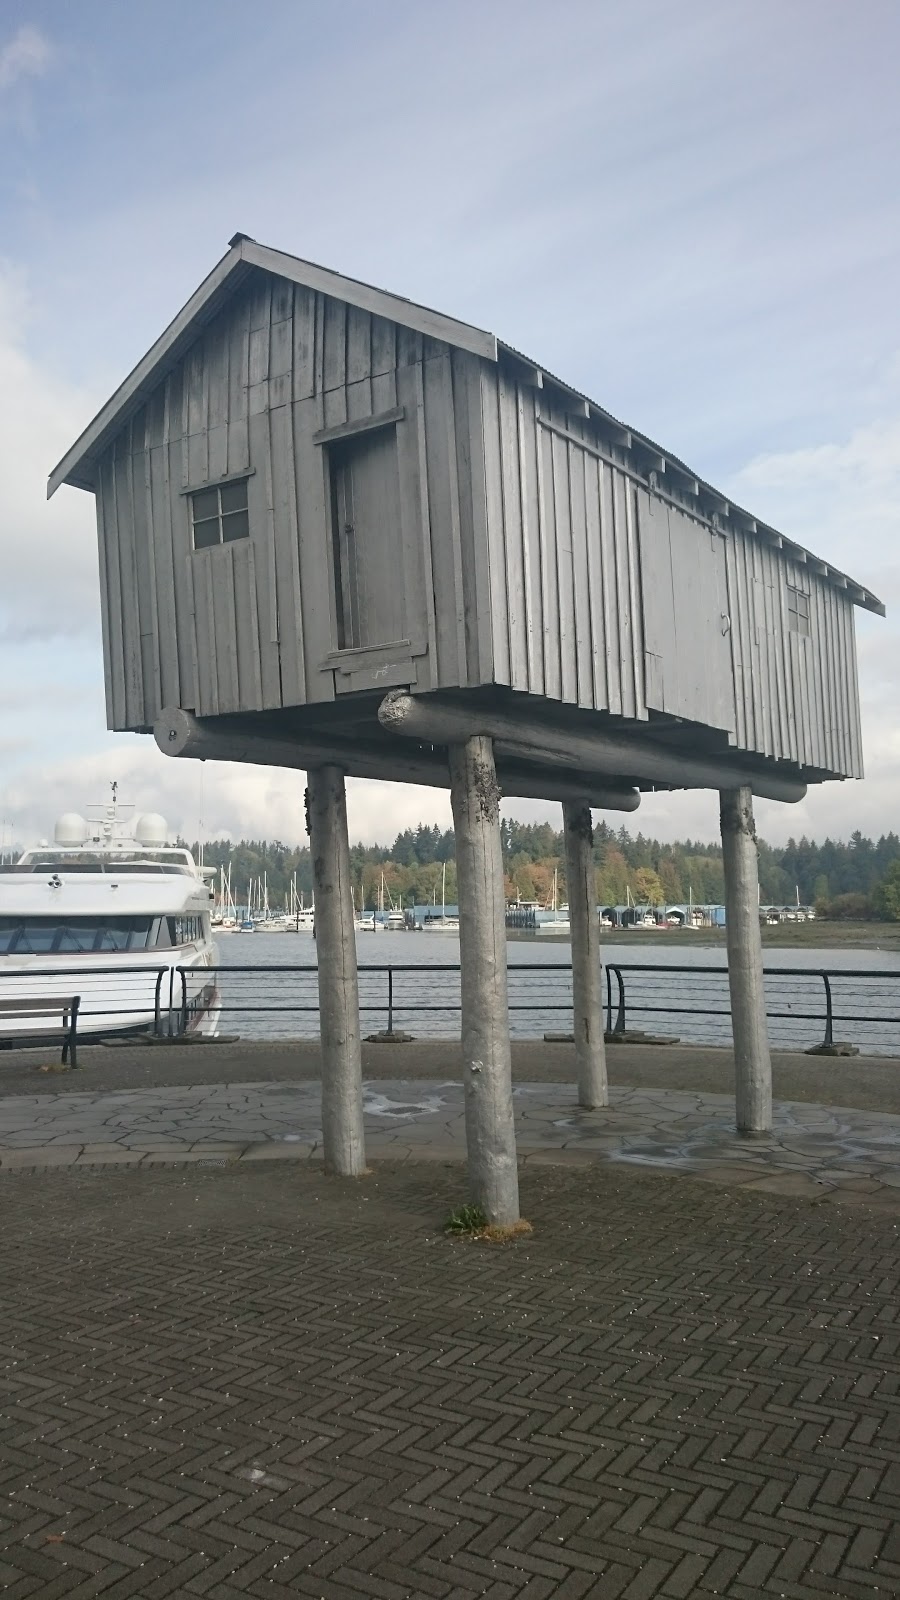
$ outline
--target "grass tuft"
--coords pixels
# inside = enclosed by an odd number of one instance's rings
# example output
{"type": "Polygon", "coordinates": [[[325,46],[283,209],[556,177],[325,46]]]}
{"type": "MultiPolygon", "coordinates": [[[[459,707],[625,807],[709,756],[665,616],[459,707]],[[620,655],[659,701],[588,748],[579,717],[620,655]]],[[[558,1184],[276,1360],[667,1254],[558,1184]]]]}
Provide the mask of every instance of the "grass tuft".
{"type": "Polygon", "coordinates": [[[444,1232],[459,1235],[476,1235],[482,1232],[488,1225],[488,1219],[481,1207],[471,1204],[466,1204],[453,1211],[447,1219],[444,1225],[444,1232]]]}

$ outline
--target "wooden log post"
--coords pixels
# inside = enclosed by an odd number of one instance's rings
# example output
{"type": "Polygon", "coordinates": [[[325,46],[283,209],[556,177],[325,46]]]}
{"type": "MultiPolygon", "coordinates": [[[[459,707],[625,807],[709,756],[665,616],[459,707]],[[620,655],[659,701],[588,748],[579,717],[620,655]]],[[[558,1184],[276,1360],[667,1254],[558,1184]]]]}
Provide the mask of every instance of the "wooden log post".
{"type": "Polygon", "coordinates": [[[759,920],[758,855],[750,787],[720,791],[720,811],[725,883],[726,933],[734,1047],[737,1131],[747,1134],[768,1132],[772,1125],[772,1074],[765,1005],[761,934],[759,920]]]}
{"type": "Polygon", "coordinates": [[[313,872],[322,1062],[322,1121],[325,1171],[339,1176],[357,1176],[365,1171],[358,980],[350,871],[344,772],[336,766],[325,765],[309,769],[306,799],[313,872]]]}
{"type": "Polygon", "coordinates": [[[491,1224],[508,1227],[519,1220],[518,1176],[512,1095],[508,1002],[504,880],[499,815],[500,792],[498,788],[491,739],[477,736],[449,747],[451,798],[456,840],[461,962],[462,1042],[469,1185],[471,1200],[483,1210],[491,1224]]]}
{"type": "Polygon", "coordinates": [[[609,1099],[604,1037],[599,925],[596,903],[596,884],[593,857],[593,831],[590,808],[567,801],[563,806],[568,898],[572,955],[573,1023],[579,1105],[589,1109],[607,1106],[609,1099]]]}

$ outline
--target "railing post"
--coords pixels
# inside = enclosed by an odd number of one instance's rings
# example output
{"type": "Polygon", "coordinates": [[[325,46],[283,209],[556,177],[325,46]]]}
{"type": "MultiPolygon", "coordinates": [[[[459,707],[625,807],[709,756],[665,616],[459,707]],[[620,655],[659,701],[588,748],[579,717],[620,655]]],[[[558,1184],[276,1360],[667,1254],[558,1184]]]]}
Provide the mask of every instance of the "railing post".
{"type": "Polygon", "coordinates": [[[181,982],[182,993],[181,1016],[181,1036],[186,1035],[188,1024],[188,1002],[186,973],[184,968],[180,966],[179,971],[181,982]]]}
{"type": "Polygon", "coordinates": [[[388,968],[388,1014],[387,1029],[388,1033],[393,1033],[393,969],[390,965],[388,968]]]}
{"type": "Polygon", "coordinates": [[[77,1024],[81,998],[78,994],[72,1000],[69,1015],[69,1026],[62,1053],[62,1064],[68,1063],[71,1070],[77,1070],[77,1024]]]}
{"type": "Polygon", "coordinates": [[[825,1035],[823,1043],[827,1046],[833,1046],[833,1007],[831,985],[827,973],[821,973],[826,994],[826,1012],[825,1035]]]}
{"type": "Polygon", "coordinates": [[[161,991],[162,983],[165,973],[165,968],[160,968],[157,974],[155,989],[154,1006],[154,1037],[162,1037],[161,1012],[161,991]]]}
{"type": "Polygon", "coordinates": [[[625,987],[621,968],[617,966],[611,969],[616,973],[618,995],[617,1006],[617,1016],[613,1031],[618,1034],[625,1034],[626,1028],[625,987]]]}
{"type": "Polygon", "coordinates": [[[608,964],[605,969],[606,989],[606,1032],[611,1034],[612,1028],[612,1008],[611,985],[611,970],[608,964]]]}
{"type": "Polygon", "coordinates": [[[568,801],[563,804],[564,831],[572,958],[573,1030],[579,1106],[590,1109],[607,1106],[609,1099],[602,1012],[602,973],[593,858],[593,834],[591,810],[586,804],[568,801]]]}

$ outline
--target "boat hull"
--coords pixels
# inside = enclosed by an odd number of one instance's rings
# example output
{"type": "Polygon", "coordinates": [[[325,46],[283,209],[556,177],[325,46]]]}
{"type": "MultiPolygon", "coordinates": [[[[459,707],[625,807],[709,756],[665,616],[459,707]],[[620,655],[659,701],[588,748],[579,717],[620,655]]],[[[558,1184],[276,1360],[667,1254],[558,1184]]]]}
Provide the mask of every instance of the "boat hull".
{"type": "Polygon", "coordinates": [[[35,1014],[58,1001],[61,1019],[65,1003],[79,996],[77,1035],[83,1041],[157,1033],[167,1036],[190,1034],[213,1036],[217,1030],[221,1006],[215,974],[209,970],[214,953],[180,962],[152,967],[148,962],[79,969],[72,963],[55,965],[46,958],[40,966],[0,961],[0,1049],[40,1046],[60,1040],[63,1030],[35,1014]],[[8,1011],[3,1002],[14,1003],[8,1011]]]}

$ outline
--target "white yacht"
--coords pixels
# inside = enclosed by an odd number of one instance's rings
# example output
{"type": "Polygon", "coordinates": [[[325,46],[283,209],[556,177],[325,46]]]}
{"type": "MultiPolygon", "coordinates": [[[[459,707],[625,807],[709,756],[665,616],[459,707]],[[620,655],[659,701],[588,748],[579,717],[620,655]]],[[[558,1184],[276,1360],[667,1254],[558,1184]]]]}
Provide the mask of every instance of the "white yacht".
{"type": "Polygon", "coordinates": [[[210,1034],[216,1031],[220,1009],[214,972],[218,952],[211,936],[214,869],[199,868],[187,848],[168,846],[166,821],[156,813],[139,816],[133,825],[124,814],[134,809],[117,803],[114,784],[112,801],[87,819],[70,812],[57,821],[53,845],[45,841],[27,850],[15,864],[0,868],[0,1047],[60,1037],[59,1015],[78,997],[77,1038],[84,1039],[145,1032],[210,1034]]]}

